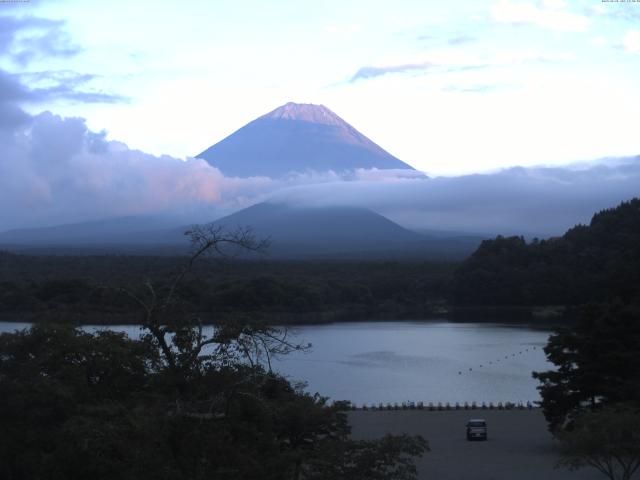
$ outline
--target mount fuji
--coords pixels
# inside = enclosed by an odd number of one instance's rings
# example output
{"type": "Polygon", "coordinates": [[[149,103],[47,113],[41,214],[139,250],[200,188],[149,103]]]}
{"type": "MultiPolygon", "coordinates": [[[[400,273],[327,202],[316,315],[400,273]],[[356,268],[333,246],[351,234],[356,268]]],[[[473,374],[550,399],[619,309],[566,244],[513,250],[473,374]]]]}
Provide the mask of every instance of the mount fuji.
{"type": "Polygon", "coordinates": [[[386,169],[415,170],[411,166],[398,159],[380,147],[323,105],[288,103],[256,119],[196,156],[203,159],[227,176],[240,177],[263,176],[278,178],[297,172],[343,172],[358,169],[386,169]]]}

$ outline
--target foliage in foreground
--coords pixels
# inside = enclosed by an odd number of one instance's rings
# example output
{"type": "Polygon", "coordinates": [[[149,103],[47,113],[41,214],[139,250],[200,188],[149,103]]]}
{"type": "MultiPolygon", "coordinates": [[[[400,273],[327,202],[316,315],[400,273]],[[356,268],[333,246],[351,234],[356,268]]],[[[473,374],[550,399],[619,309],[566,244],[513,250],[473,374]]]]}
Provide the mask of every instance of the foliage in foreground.
{"type": "Polygon", "coordinates": [[[304,393],[270,370],[272,356],[306,348],[287,339],[287,330],[240,320],[219,322],[207,336],[200,320],[184,308],[185,300],[178,293],[199,258],[208,253],[224,254],[227,249],[261,251],[266,245],[244,228],[230,233],[210,224],[190,229],[193,252],[186,264],[175,272],[169,282],[159,286],[147,279],[142,289],[122,291],[138,305],[142,314],[140,340],[132,340],[121,334],[106,331],[93,334],[68,326],[38,325],[27,331],[0,335],[0,475],[10,480],[137,479],[171,480],[228,479],[347,479],[382,478],[410,480],[417,476],[413,460],[428,448],[422,437],[389,436],[377,441],[352,441],[343,404],[328,405],[325,398],[304,393]]]}
{"type": "Polygon", "coordinates": [[[534,377],[540,380],[541,405],[551,430],[560,444],[562,456],[559,465],[573,469],[589,466],[595,468],[611,480],[630,480],[640,466],[640,342],[640,307],[615,302],[607,306],[591,306],[583,310],[579,323],[572,329],[561,329],[551,336],[545,349],[548,359],[556,365],[556,370],[534,373],[534,377]]]}
{"type": "Polygon", "coordinates": [[[355,441],[350,439],[344,405],[328,405],[324,398],[303,393],[293,387],[284,379],[258,365],[236,362],[220,353],[182,366],[182,370],[170,368],[151,339],[132,340],[122,334],[106,331],[90,334],[68,326],[39,325],[29,330],[0,336],[0,477],[9,480],[52,479],[176,479],[365,479],[413,479],[417,475],[413,459],[426,451],[426,443],[421,437],[389,436],[377,441],[355,441]]]}
{"type": "Polygon", "coordinates": [[[613,304],[607,306],[590,306],[584,308],[578,324],[572,328],[562,328],[549,338],[545,351],[549,361],[556,365],[556,369],[544,372],[534,372],[533,376],[541,382],[539,389],[542,399],[541,405],[552,432],[571,427],[574,420],[582,414],[608,404],[629,403],[640,406],[640,311],[640,306],[613,304]]]}
{"type": "Polygon", "coordinates": [[[570,431],[563,431],[558,434],[558,438],[561,442],[562,454],[560,465],[568,467],[573,470],[586,466],[593,467],[611,480],[630,480],[640,467],[640,410],[636,408],[613,408],[609,407],[599,411],[586,413],[581,416],[570,431]]]}

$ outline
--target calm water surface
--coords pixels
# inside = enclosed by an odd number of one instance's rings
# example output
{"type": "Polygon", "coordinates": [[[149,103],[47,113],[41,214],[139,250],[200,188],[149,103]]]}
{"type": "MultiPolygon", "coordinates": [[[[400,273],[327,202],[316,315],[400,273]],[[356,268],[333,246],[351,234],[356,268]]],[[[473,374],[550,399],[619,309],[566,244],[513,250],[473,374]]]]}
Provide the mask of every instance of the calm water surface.
{"type": "MultiPolygon", "coordinates": [[[[361,322],[295,327],[291,329],[301,343],[311,342],[313,346],[309,353],[296,353],[280,358],[273,367],[294,381],[306,380],[310,393],[318,392],[335,400],[347,399],[360,404],[412,401],[437,402],[494,402],[503,401],[522,402],[538,400],[537,384],[530,372],[551,369],[542,350],[550,333],[521,326],[482,323],[418,322],[361,322]]],[[[116,326],[109,328],[126,332],[134,338],[140,333],[137,326],[116,326]]],[[[28,327],[28,324],[6,323],[0,322],[0,332],[28,327]]],[[[89,331],[104,328],[88,326],[89,331]]]]}

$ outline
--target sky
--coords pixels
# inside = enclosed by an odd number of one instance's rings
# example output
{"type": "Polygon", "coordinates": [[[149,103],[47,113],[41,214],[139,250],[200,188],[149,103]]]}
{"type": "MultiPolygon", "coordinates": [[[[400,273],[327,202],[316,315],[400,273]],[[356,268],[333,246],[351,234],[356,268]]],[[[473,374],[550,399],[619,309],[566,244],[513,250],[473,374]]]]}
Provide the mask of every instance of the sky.
{"type": "Polygon", "coordinates": [[[587,222],[593,212],[633,197],[640,189],[640,136],[640,2],[486,0],[449,2],[418,0],[375,1],[256,1],[252,0],[120,1],[35,0],[0,2],[0,231],[121,216],[166,214],[213,219],[260,201],[279,198],[298,203],[368,206],[403,225],[418,228],[497,233],[559,234],[577,222],[587,222]],[[286,178],[227,178],[219,170],[194,156],[259,116],[289,101],[324,104],[390,153],[429,175],[414,177],[392,171],[306,172],[286,178]]]}
{"type": "Polygon", "coordinates": [[[46,109],[62,116],[83,117],[89,129],[151,154],[184,158],[195,155],[250,121],[288,101],[324,104],[398,158],[431,175],[453,175],[488,171],[516,165],[557,165],[603,157],[640,153],[637,119],[640,115],[640,3],[547,0],[543,1],[465,0],[450,2],[417,0],[379,1],[261,1],[255,0],[96,2],[61,0],[50,2],[34,0],[15,4],[0,3],[0,17],[24,21],[0,60],[0,68],[17,76],[30,89],[59,87],[59,93],[24,102],[23,108],[32,115],[46,109]]]}

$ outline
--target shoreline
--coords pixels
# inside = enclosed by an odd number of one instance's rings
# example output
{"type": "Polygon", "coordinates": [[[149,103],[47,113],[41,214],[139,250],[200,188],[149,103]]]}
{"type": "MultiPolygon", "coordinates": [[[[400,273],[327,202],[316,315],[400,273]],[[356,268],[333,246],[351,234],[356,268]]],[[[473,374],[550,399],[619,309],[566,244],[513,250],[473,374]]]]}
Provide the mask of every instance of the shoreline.
{"type": "MultiPolygon", "coordinates": [[[[250,318],[272,325],[299,327],[309,325],[325,325],[347,323],[390,322],[433,322],[440,321],[454,323],[493,323],[534,328],[551,329],[568,324],[565,319],[563,323],[561,314],[565,307],[559,306],[470,307],[451,306],[442,308],[426,313],[422,311],[409,311],[386,313],[365,312],[359,309],[352,309],[301,313],[281,312],[224,312],[216,314],[194,312],[202,318],[203,325],[216,325],[216,318],[225,320],[238,315],[246,315],[250,318]]],[[[53,312],[45,311],[0,312],[0,322],[29,323],[52,322],[70,323],[78,325],[137,325],[140,317],[140,312],[103,312],[99,311],[79,312],[57,310],[53,312]]]]}

